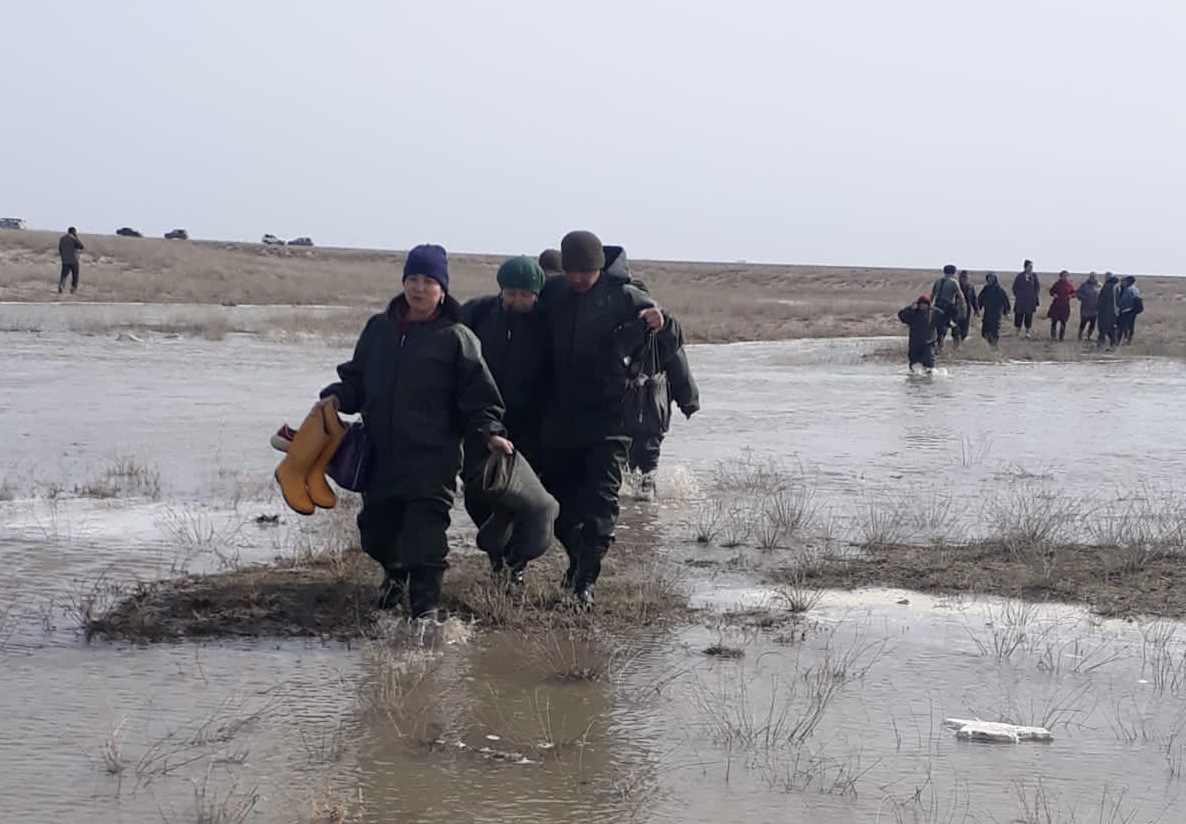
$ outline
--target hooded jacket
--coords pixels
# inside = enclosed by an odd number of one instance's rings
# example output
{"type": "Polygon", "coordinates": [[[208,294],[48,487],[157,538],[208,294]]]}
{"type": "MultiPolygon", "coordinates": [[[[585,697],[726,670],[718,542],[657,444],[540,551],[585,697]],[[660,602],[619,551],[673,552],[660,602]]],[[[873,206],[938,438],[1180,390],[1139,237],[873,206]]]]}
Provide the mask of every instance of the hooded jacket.
{"type": "Polygon", "coordinates": [[[369,474],[363,493],[366,500],[434,498],[451,502],[461,461],[461,439],[467,434],[484,439],[507,432],[501,423],[504,411],[501,396],[481,353],[477,337],[460,322],[461,306],[448,295],[437,317],[429,322],[406,324],[403,319],[409,305],[402,294],[393,299],[385,311],[370,318],[360,336],[351,359],[337,367],[339,381],[324,388],[320,396],[337,395],[342,414],[361,412],[369,441],[369,474]]]}
{"type": "MultiPolygon", "coordinates": [[[[583,295],[571,290],[563,274],[549,278],[539,298],[549,332],[551,363],[550,390],[544,413],[543,444],[557,448],[581,448],[606,438],[626,436],[622,409],[630,378],[630,368],[643,349],[647,332],[647,324],[638,317],[640,311],[656,305],[643,288],[631,282],[628,261],[622,247],[605,246],[606,264],[594,285],[583,295]]],[[[655,334],[662,351],[678,350],[678,324],[665,315],[665,326],[655,334]]]]}
{"type": "Polygon", "coordinates": [[[1118,313],[1119,287],[1119,279],[1114,275],[1108,275],[1105,280],[1099,292],[1098,303],[1098,322],[1101,329],[1106,330],[1110,328],[1115,324],[1118,313]]]}
{"type": "Polygon", "coordinates": [[[1080,314],[1081,318],[1088,319],[1096,317],[1098,313],[1100,292],[1100,287],[1098,283],[1089,279],[1079,286],[1077,292],[1077,296],[1080,302],[1080,314]]]}
{"type": "Polygon", "coordinates": [[[1011,305],[1008,294],[994,276],[991,281],[987,282],[978,295],[978,302],[983,315],[983,324],[991,329],[999,327],[1002,317],[1008,314],[1011,310],[1011,305]]]}

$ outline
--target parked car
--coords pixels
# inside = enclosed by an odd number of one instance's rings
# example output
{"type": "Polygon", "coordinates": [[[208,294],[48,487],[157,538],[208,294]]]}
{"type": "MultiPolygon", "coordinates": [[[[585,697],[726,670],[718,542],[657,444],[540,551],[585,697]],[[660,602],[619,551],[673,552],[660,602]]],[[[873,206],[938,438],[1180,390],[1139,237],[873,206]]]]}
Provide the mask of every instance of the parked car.
{"type": "Polygon", "coordinates": [[[310,237],[302,236],[289,241],[288,245],[293,246],[312,247],[315,245],[310,237]]]}
{"type": "Polygon", "coordinates": [[[25,230],[26,224],[24,220],[19,218],[0,218],[0,228],[5,229],[25,230]]]}
{"type": "Polygon", "coordinates": [[[189,240],[189,233],[183,228],[178,228],[164,234],[164,239],[172,239],[189,240]]]}
{"type": "Polygon", "coordinates": [[[262,238],[261,242],[270,245],[285,245],[285,241],[272,234],[265,234],[262,238]]]}
{"type": "Polygon", "coordinates": [[[139,238],[143,237],[142,233],[130,227],[121,227],[115,232],[118,236],[139,238]]]}

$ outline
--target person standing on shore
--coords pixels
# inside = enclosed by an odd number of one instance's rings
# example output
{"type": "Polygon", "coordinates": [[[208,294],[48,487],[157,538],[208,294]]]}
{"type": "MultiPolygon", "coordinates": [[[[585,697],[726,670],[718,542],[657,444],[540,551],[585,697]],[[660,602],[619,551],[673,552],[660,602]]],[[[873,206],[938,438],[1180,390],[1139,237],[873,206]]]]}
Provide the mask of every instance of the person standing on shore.
{"type": "Polygon", "coordinates": [[[1050,287],[1049,294],[1054,297],[1047,314],[1051,322],[1050,336],[1052,341],[1062,341],[1065,337],[1066,325],[1070,316],[1070,302],[1076,295],[1076,290],[1067,270],[1063,270],[1059,273],[1058,280],[1050,287]]]}
{"type": "Polygon", "coordinates": [[[1134,336],[1136,316],[1143,311],[1143,301],[1135,284],[1135,276],[1125,276],[1121,283],[1118,305],[1117,337],[1120,344],[1131,344],[1134,336]]]}
{"type": "Polygon", "coordinates": [[[1038,277],[1033,271],[1033,261],[1026,259],[1023,265],[1023,270],[1015,277],[1012,288],[1014,299],[1014,318],[1015,334],[1020,337],[1023,324],[1026,338],[1030,337],[1033,321],[1033,317],[1040,304],[1040,285],[1038,277]]]}
{"type": "Polygon", "coordinates": [[[995,349],[999,346],[1000,331],[1002,320],[1011,312],[1011,304],[1007,293],[999,283],[998,276],[993,272],[988,272],[986,276],[986,284],[977,297],[977,302],[982,314],[982,337],[995,349]]]}
{"type": "Polygon", "coordinates": [[[70,294],[75,293],[79,284],[80,270],[80,263],[78,253],[85,248],[78,236],[76,228],[71,226],[59,240],[58,249],[61,262],[61,268],[57,291],[60,295],[63,291],[68,277],[71,278],[70,294]]]}
{"type": "Polygon", "coordinates": [[[1085,282],[1078,287],[1077,295],[1080,305],[1080,321],[1078,331],[1078,339],[1083,340],[1085,328],[1087,332],[1087,341],[1091,341],[1095,331],[1098,313],[1100,287],[1096,273],[1091,272],[1085,282]]]}
{"type": "Polygon", "coordinates": [[[1098,330],[1099,330],[1098,346],[1102,348],[1106,343],[1109,349],[1115,347],[1117,343],[1117,322],[1119,295],[1119,279],[1110,271],[1105,273],[1105,279],[1099,293],[1097,309],[1098,330]]]}

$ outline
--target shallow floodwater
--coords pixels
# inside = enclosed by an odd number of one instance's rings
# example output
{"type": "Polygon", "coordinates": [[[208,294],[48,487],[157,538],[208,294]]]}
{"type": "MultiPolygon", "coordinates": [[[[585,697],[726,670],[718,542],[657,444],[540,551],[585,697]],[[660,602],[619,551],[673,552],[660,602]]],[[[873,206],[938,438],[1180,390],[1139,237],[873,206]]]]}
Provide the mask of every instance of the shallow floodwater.
{"type": "MultiPolygon", "coordinates": [[[[329,807],[366,821],[1010,821],[1043,804],[1051,821],[1186,821],[1181,781],[1186,757],[1186,628],[1168,621],[1104,621],[1075,610],[891,592],[828,593],[801,625],[761,629],[734,614],[778,601],[742,571],[689,574],[685,583],[708,616],[703,624],[625,643],[609,638],[589,649],[559,637],[524,638],[451,630],[412,640],[396,625],[388,641],[357,644],[275,641],[134,646],[83,641],[72,628],[90,599],[100,604],[109,585],[293,553],[310,540],[297,525],[259,526],[254,516],[285,512],[269,476],[278,459],[266,439],[284,420],[295,426],[348,350],[316,343],[279,345],[236,334],[219,341],[146,334],[141,340],[65,332],[0,332],[7,381],[0,403],[0,685],[0,819],[100,822],[333,820],[329,807]],[[958,741],[941,723],[951,716],[1048,725],[1056,737],[1051,744],[983,745],[958,741]],[[557,664],[576,657],[606,662],[604,679],[558,681],[557,664]],[[711,646],[737,657],[705,656],[711,646]]],[[[718,467],[767,457],[800,467],[838,533],[854,530],[871,501],[936,508],[981,525],[980,500],[1011,491],[1056,488],[1071,495],[1174,485],[1186,464],[1176,401],[1186,390],[1186,367],[1165,361],[961,364],[931,378],[910,377],[902,363],[864,357],[879,341],[815,341],[691,348],[689,356],[700,384],[704,409],[690,423],[678,418],[666,443],[659,505],[628,504],[624,526],[665,536],[656,551],[674,558],[734,550],[693,548],[695,509],[718,467]]]]}

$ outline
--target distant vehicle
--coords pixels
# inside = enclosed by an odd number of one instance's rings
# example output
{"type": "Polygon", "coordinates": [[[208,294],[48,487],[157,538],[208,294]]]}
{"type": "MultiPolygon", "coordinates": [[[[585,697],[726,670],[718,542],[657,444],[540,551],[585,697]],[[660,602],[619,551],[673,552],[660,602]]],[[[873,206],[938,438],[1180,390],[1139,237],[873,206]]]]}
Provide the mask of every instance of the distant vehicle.
{"type": "Polygon", "coordinates": [[[289,241],[288,245],[293,246],[312,247],[315,245],[310,237],[302,236],[289,241]]]}
{"type": "Polygon", "coordinates": [[[179,228],[168,232],[164,235],[164,239],[172,239],[189,240],[189,233],[183,228],[179,228]]]}
{"type": "Polygon", "coordinates": [[[26,224],[24,220],[19,218],[0,218],[0,228],[5,229],[25,230],[26,224]]]}
{"type": "Polygon", "coordinates": [[[142,233],[130,227],[122,227],[115,232],[118,236],[139,238],[143,237],[142,233]]]}
{"type": "Polygon", "coordinates": [[[270,245],[285,245],[285,241],[272,234],[265,234],[262,238],[261,242],[270,245]]]}

